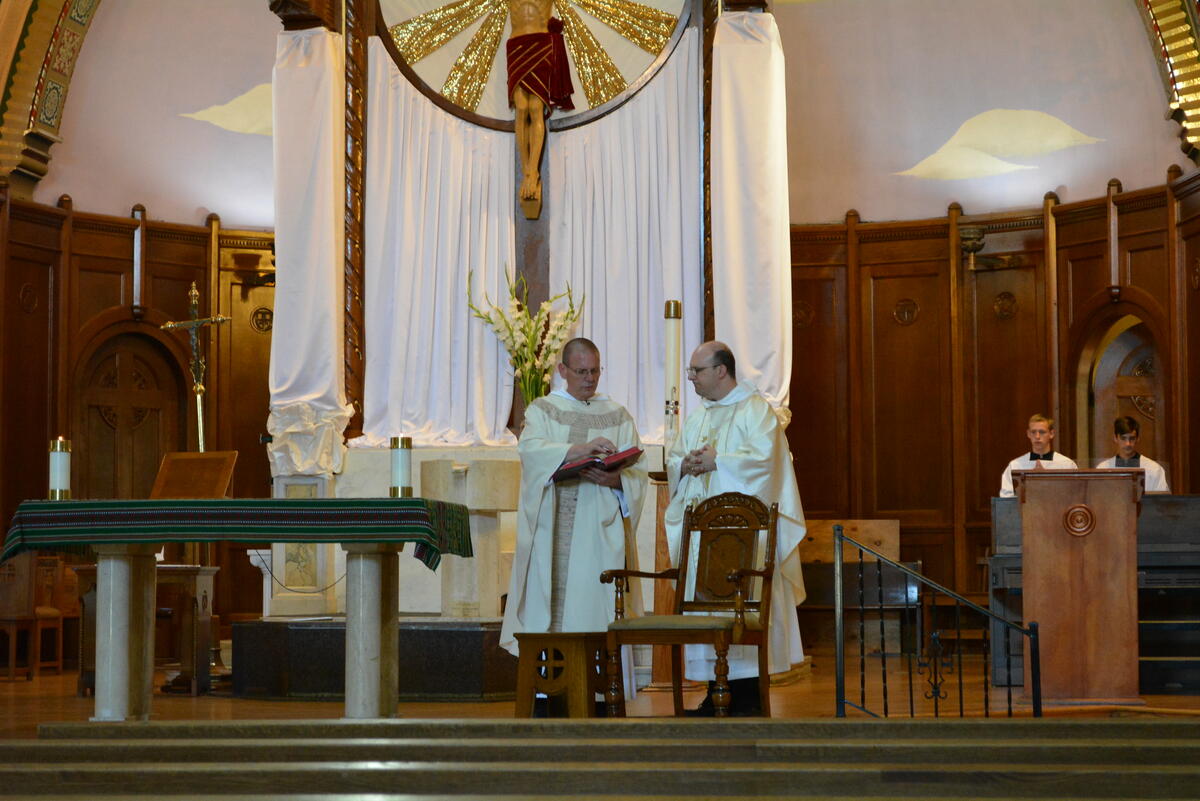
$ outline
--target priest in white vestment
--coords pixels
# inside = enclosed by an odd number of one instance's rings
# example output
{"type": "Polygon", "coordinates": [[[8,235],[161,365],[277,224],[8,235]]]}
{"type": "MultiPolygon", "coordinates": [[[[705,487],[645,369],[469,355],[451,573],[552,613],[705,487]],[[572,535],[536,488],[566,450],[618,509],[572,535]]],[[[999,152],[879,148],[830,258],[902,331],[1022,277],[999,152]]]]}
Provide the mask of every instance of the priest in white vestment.
{"type": "Polygon", "coordinates": [[[1053,448],[1053,441],[1055,437],[1055,423],[1053,419],[1040,414],[1035,414],[1028,420],[1027,435],[1031,445],[1030,452],[1014,458],[1005,469],[1001,477],[1000,497],[1014,497],[1011,473],[1015,470],[1048,469],[1078,469],[1075,461],[1060,453],[1056,453],[1053,448]]]}
{"type": "MultiPolygon", "coordinates": [[[[685,507],[726,491],[752,495],[768,505],[779,503],[776,565],[773,583],[768,653],[770,672],[779,674],[804,661],[796,607],[805,597],[798,547],[807,532],[787,439],[776,412],[750,382],[737,382],[734,356],[726,345],[716,341],[703,343],[692,355],[686,372],[702,402],[702,409],[688,416],[666,459],[671,499],[664,516],[672,563],[678,565],[685,507]]],[[[732,646],[729,653],[729,675],[733,692],[733,713],[746,703],[745,711],[752,713],[758,698],[756,682],[742,683],[741,688],[732,682],[758,677],[757,649],[750,646],[732,646]]],[[[686,646],[686,676],[696,680],[713,680],[716,654],[710,646],[686,646]]]]}
{"type": "MultiPolygon", "coordinates": [[[[518,536],[500,641],[501,647],[518,654],[514,632],[603,631],[614,618],[614,585],[600,584],[599,577],[604,570],[625,568],[627,553],[635,569],[636,553],[634,538],[648,483],[644,457],[619,470],[585,469],[578,478],[553,482],[551,477],[561,465],[591,456],[604,457],[641,444],[632,417],[624,407],[596,392],[601,372],[599,350],[590,340],[579,338],[566,343],[557,369],[566,386],[534,401],[526,410],[524,427],[518,445],[522,471],[518,516],[518,536]]],[[[641,613],[636,608],[629,611],[630,617],[641,613]]]]}
{"type": "Polygon", "coordinates": [[[1096,469],[1111,469],[1132,468],[1145,470],[1145,491],[1149,493],[1169,493],[1170,491],[1163,467],[1152,459],[1138,452],[1137,447],[1140,435],[1140,426],[1136,419],[1130,416],[1121,416],[1114,421],[1114,442],[1117,448],[1116,455],[1099,463],[1096,469]]]}

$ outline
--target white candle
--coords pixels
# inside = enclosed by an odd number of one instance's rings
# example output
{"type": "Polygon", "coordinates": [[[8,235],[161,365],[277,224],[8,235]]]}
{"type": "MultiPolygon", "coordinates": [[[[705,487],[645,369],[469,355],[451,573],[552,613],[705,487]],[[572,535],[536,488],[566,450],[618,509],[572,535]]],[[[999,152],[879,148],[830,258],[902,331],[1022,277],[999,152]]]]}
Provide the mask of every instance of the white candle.
{"type": "Polygon", "coordinates": [[[413,493],[412,488],[412,442],[411,437],[391,437],[390,441],[391,457],[391,497],[411,497],[413,493]]]}
{"type": "Polygon", "coordinates": [[[665,358],[664,362],[665,378],[664,384],[665,394],[665,413],[664,450],[669,450],[678,432],[679,414],[682,320],[682,306],[679,300],[668,300],[665,304],[664,314],[665,322],[665,358]]]}
{"type": "Polygon", "coordinates": [[[61,436],[49,442],[49,499],[54,500],[65,500],[70,498],[70,454],[71,442],[61,436]]]}

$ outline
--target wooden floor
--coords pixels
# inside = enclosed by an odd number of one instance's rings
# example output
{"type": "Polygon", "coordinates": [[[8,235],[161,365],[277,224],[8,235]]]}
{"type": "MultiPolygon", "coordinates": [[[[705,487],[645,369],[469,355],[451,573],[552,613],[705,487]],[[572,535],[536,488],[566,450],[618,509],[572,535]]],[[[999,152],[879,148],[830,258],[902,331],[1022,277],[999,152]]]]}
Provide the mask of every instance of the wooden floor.
{"type": "MultiPolygon", "coordinates": [[[[43,675],[34,680],[0,681],[0,738],[36,738],[39,723],[87,721],[93,710],[95,700],[76,696],[76,673],[68,672],[61,676],[43,675]]],[[[268,701],[234,698],[225,692],[196,697],[155,693],[152,715],[153,720],[281,720],[341,718],[343,710],[342,702],[268,701]]],[[[810,672],[786,685],[771,688],[774,718],[834,718],[835,681],[833,655],[818,654],[809,657],[810,672]]],[[[1124,715],[1200,716],[1200,695],[1144,696],[1142,706],[1114,707],[1060,707],[1047,704],[1046,715],[1101,716],[1124,715]]],[[[510,702],[438,702],[400,703],[398,714],[405,718],[455,719],[512,718],[514,705],[510,702]]],[[[898,659],[889,664],[889,710],[892,717],[908,717],[908,675],[898,659]]],[[[643,692],[627,707],[630,716],[669,716],[672,710],[669,692],[643,692]]],[[[869,665],[867,696],[869,709],[882,710],[882,692],[876,665],[869,665]]],[[[932,703],[926,699],[922,676],[916,675],[914,685],[914,713],[920,718],[932,715],[932,703]]],[[[982,693],[978,690],[965,692],[964,712],[969,718],[982,715],[982,693]]],[[[958,716],[957,678],[952,676],[948,699],[940,703],[940,714],[958,716]]],[[[993,690],[990,697],[991,715],[1005,716],[1005,691],[993,690]]],[[[859,698],[857,664],[848,667],[849,697],[859,698]]],[[[968,668],[963,670],[965,686],[982,687],[979,675],[968,668]]],[[[1017,717],[1029,715],[1029,707],[1021,699],[1018,691],[1014,696],[1017,717]]],[[[687,693],[686,706],[696,706],[703,693],[698,690],[687,693]]],[[[849,717],[865,717],[862,713],[850,710],[849,717]]]]}

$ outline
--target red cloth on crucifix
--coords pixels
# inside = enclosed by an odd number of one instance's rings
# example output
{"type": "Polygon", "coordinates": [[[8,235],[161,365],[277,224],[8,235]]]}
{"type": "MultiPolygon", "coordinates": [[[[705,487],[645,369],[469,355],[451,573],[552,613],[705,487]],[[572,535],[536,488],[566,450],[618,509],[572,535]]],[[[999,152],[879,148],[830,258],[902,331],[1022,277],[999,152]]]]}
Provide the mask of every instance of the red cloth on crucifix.
{"type": "Polygon", "coordinates": [[[570,76],[565,45],[561,32],[563,23],[553,16],[548,22],[548,32],[527,34],[513,37],[507,41],[508,95],[511,107],[514,90],[519,86],[538,96],[546,106],[546,115],[553,107],[568,110],[575,109],[570,97],[574,91],[570,76]]]}

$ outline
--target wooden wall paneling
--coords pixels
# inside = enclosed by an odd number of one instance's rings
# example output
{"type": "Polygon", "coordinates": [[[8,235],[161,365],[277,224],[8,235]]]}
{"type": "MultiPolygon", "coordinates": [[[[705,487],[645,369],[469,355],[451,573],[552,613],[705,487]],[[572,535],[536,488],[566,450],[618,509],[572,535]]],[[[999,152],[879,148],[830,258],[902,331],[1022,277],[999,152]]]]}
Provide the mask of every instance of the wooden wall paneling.
{"type": "Polygon", "coordinates": [[[847,296],[848,326],[847,347],[849,359],[849,430],[850,519],[862,519],[864,515],[864,483],[862,479],[863,465],[867,463],[863,430],[864,408],[863,379],[863,322],[864,316],[862,271],[860,266],[859,215],[853,208],[845,215],[847,251],[847,296]]]}
{"type": "Polygon", "coordinates": [[[1028,417],[1036,412],[1050,413],[1052,379],[1048,362],[1042,214],[1031,214],[1002,221],[970,221],[984,230],[984,245],[966,276],[964,300],[969,321],[967,353],[968,389],[968,416],[972,422],[965,472],[968,476],[966,520],[971,523],[990,523],[990,499],[998,493],[1001,473],[1009,461],[1028,446],[1025,434],[1028,417]]]}
{"type": "Polygon", "coordinates": [[[953,574],[956,588],[964,589],[964,580],[967,575],[967,542],[965,530],[966,510],[966,476],[963,461],[972,461],[966,430],[965,386],[966,382],[964,347],[965,342],[963,300],[964,293],[963,250],[960,229],[962,206],[956,202],[949,205],[947,215],[949,230],[947,273],[949,281],[949,305],[950,393],[952,429],[950,453],[952,533],[954,567],[953,574]]]}
{"type": "Polygon", "coordinates": [[[1182,169],[1177,165],[1170,165],[1164,190],[1166,195],[1166,220],[1168,240],[1167,255],[1169,281],[1168,286],[1168,307],[1170,318],[1168,357],[1170,361],[1169,382],[1171,396],[1174,400],[1171,427],[1166,433],[1167,451],[1175,464],[1172,479],[1180,489],[1190,485],[1190,460],[1186,457],[1191,428],[1190,401],[1187,385],[1190,364],[1187,343],[1187,310],[1186,303],[1188,287],[1178,233],[1180,205],[1178,199],[1182,169]]]}
{"type": "Polygon", "coordinates": [[[1073,457],[1080,456],[1079,446],[1087,441],[1080,433],[1080,426],[1086,426],[1088,381],[1080,376],[1079,352],[1073,352],[1073,343],[1081,343],[1087,335],[1086,327],[1092,314],[1110,302],[1109,288],[1113,283],[1113,260],[1108,197],[1058,206],[1052,209],[1057,242],[1056,260],[1059,304],[1057,337],[1059,402],[1056,411],[1057,424],[1056,449],[1073,457]]]}
{"type": "Polygon", "coordinates": [[[1182,364],[1190,368],[1181,379],[1186,381],[1185,415],[1188,437],[1183,447],[1181,465],[1185,479],[1171,487],[1176,492],[1200,493],[1200,471],[1191,466],[1200,464],[1200,370],[1194,368],[1194,359],[1200,352],[1200,175],[1194,175],[1177,183],[1173,188],[1178,206],[1175,236],[1178,243],[1179,257],[1178,273],[1181,284],[1181,298],[1178,305],[1184,317],[1176,323],[1181,329],[1181,344],[1182,358],[1188,359],[1182,364]]]}
{"type": "Polygon", "coordinates": [[[1009,460],[1026,446],[1024,432],[1029,414],[1049,408],[1050,371],[1047,364],[1043,213],[1039,211],[961,217],[958,222],[960,235],[976,253],[961,261],[962,280],[961,313],[964,319],[962,392],[968,431],[964,444],[956,449],[957,471],[963,473],[963,521],[955,526],[958,588],[974,593],[986,590],[978,564],[991,548],[990,499],[997,494],[1001,472],[1009,460]]]}
{"type": "Polygon", "coordinates": [[[144,252],[145,253],[142,302],[145,307],[160,311],[170,320],[188,319],[190,315],[189,289],[194,281],[200,294],[200,317],[208,316],[212,304],[210,288],[208,284],[209,262],[209,233],[207,228],[167,224],[158,222],[146,222],[144,252]]]}
{"type": "MultiPolygon", "coordinates": [[[[900,518],[902,527],[940,528],[947,533],[945,545],[951,549],[953,456],[950,429],[952,424],[948,250],[948,225],[944,222],[913,224],[865,225],[860,228],[863,322],[863,429],[866,460],[863,465],[864,517],[900,518]]],[[[934,578],[953,583],[952,551],[945,556],[952,566],[934,578]]]]}
{"type": "Polygon", "coordinates": [[[231,491],[235,497],[271,497],[271,475],[265,447],[259,438],[265,434],[270,400],[268,383],[273,319],[275,271],[270,236],[257,232],[221,231],[219,247],[219,287],[215,312],[233,318],[216,330],[214,385],[216,389],[215,406],[218,412],[215,434],[221,448],[239,450],[239,457],[231,491]]]}
{"type": "Polygon", "coordinates": [[[844,226],[811,226],[792,230],[792,277],[793,361],[790,400],[792,422],[787,429],[798,483],[807,515],[816,518],[848,518],[850,509],[849,434],[848,406],[849,378],[846,261],[846,230],[844,226]]]}
{"type": "MultiPolygon", "coordinates": [[[[239,456],[230,492],[233,497],[270,497],[271,485],[270,466],[260,436],[265,433],[269,404],[268,384],[274,289],[273,235],[267,232],[221,230],[218,216],[209,216],[213,312],[233,318],[212,331],[212,364],[209,400],[214,421],[212,437],[218,448],[236,450],[239,456]]],[[[233,619],[262,614],[261,573],[250,561],[247,552],[251,546],[223,543],[216,550],[214,562],[220,569],[214,580],[214,611],[221,616],[223,632],[233,619]]]]}
{"type": "Polygon", "coordinates": [[[4,274],[0,290],[0,414],[5,423],[0,429],[0,451],[7,455],[0,473],[0,519],[6,524],[22,499],[46,497],[48,482],[47,444],[52,435],[52,411],[53,357],[55,342],[54,282],[60,267],[60,230],[63,216],[54,209],[45,209],[19,201],[4,202],[4,219],[0,226],[4,236],[4,257],[0,262],[4,274]]]}
{"type": "MultiPolygon", "coordinates": [[[[1118,285],[1123,289],[1122,298],[1127,297],[1127,290],[1136,290],[1134,297],[1139,304],[1146,305],[1148,310],[1164,328],[1169,317],[1170,299],[1170,277],[1167,251],[1169,246],[1166,194],[1164,187],[1157,187],[1151,190],[1120,195],[1113,199],[1117,216],[1117,241],[1116,245],[1118,285]]],[[[1165,355],[1167,343],[1161,343],[1165,355]]]]}
{"type": "Polygon", "coordinates": [[[921,561],[921,574],[952,589],[956,589],[954,578],[955,566],[954,562],[953,529],[949,526],[922,526],[901,524],[901,561],[921,561]]]}
{"type": "Polygon", "coordinates": [[[73,339],[72,359],[76,358],[86,342],[85,331],[91,333],[109,319],[126,319],[133,304],[133,280],[134,234],[138,227],[137,221],[105,216],[75,212],[73,218],[69,269],[73,287],[67,312],[73,339]]]}

